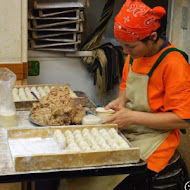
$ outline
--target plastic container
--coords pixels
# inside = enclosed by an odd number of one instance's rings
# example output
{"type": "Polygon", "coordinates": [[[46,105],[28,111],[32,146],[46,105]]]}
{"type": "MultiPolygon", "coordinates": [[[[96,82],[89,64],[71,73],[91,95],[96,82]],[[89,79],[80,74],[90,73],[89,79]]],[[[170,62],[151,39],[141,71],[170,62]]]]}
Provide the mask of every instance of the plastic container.
{"type": "Polygon", "coordinates": [[[13,103],[12,90],[13,84],[14,84],[16,80],[16,76],[13,72],[6,68],[0,68],[0,127],[12,127],[17,125],[16,111],[14,101],[13,103]]]}

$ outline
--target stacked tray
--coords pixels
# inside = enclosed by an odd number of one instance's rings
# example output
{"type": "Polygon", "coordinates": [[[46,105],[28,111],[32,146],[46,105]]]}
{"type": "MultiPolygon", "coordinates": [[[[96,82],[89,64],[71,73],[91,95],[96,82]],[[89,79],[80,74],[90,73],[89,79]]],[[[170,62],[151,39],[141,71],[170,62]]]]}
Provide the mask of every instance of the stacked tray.
{"type": "Polygon", "coordinates": [[[39,50],[62,51],[69,52],[73,52],[78,50],[78,46],[81,42],[81,34],[83,31],[83,23],[84,19],[83,10],[85,6],[83,0],[74,0],[60,1],[58,0],[46,2],[42,0],[34,1],[33,8],[29,10],[29,20],[28,24],[29,32],[29,49],[39,50]]]}
{"type": "MultiPolygon", "coordinates": [[[[70,86],[69,84],[43,84],[41,85],[20,85],[14,86],[12,90],[13,100],[15,104],[16,110],[30,110],[30,107],[31,109],[33,103],[38,101],[38,99],[47,95],[51,89],[57,87],[62,87],[62,89],[65,85],[70,86]],[[33,96],[36,95],[37,97],[33,96]]],[[[87,104],[86,97],[82,97],[81,93],[78,93],[78,96],[70,87],[70,97],[74,99],[76,103],[81,104],[84,106],[88,105],[87,104]]]]}
{"type": "Polygon", "coordinates": [[[107,125],[100,125],[92,126],[94,125],[71,126],[50,127],[38,128],[17,128],[8,130],[8,140],[11,153],[16,171],[28,171],[45,169],[68,168],[81,167],[111,165],[120,164],[137,163],[140,159],[140,149],[132,147],[126,138],[119,132],[118,133],[117,125],[111,124],[107,125]]]}

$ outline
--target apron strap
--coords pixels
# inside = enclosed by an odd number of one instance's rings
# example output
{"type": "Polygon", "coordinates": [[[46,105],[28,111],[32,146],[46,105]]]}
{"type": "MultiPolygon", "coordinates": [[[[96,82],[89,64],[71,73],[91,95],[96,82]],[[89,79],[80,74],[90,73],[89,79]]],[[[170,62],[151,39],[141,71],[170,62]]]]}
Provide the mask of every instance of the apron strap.
{"type": "Polygon", "coordinates": [[[188,62],[188,55],[184,52],[183,51],[176,48],[170,48],[166,50],[165,50],[157,60],[147,75],[148,75],[150,78],[153,72],[157,67],[159,64],[164,58],[167,54],[174,51],[178,51],[179,52],[183,55],[187,62],[188,62]]]}
{"type": "Polygon", "coordinates": [[[132,67],[133,61],[134,59],[130,56],[130,64],[132,67]]]}
{"type": "MultiPolygon", "coordinates": [[[[148,75],[150,78],[153,72],[159,64],[164,58],[167,54],[174,51],[178,51],[179,52],[183,55],[187,62],[188,62],[188,55],[184,52],[183,51],[176,48],[170,48],[166,50],[165,50],[157,60],[147,75],[148,75]]],[[[130,56],[130,63],[132,67],[133,61],[134,59],[130,56]]]]}

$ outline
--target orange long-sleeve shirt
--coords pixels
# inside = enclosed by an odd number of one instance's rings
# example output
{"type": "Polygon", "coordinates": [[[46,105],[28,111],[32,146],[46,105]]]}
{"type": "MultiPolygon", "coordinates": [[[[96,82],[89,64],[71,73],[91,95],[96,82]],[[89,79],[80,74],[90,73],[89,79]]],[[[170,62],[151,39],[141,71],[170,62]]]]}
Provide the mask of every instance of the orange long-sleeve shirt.
{"type": "MultiPolygon", "coordinates": [[[[159,113],[171,111],[176,114],[182,119],[190,119],[190,67],[181,53],[176,51],[168,53],[166,56],[154,71],[152,75],[149,80],[148,87],[148,97],[149,105],[151,109],[154,113],[159,113]]],[[[148,167],[151,170],[158,172],[165,168],[167,166],[168,162],[174,153],[179,144],[180,140],[180,133],[178,129],[174,129],[171,133],[167,138],[149,158],[147,159],[148,167]]],[[[145,57],[134,59],[132,67],[132,71],[136,73],[143,74],[147,74],[161,54],[168,48],[174,47],[174,45],[169,45],[163,49],[155,55],[151,57],[145,57]]],[[[125,63],[123,71],[122,82],[119,89],[126,89],[126,82],[128,74],[129,68],[129,56],[128,56],[125,63]]]]}

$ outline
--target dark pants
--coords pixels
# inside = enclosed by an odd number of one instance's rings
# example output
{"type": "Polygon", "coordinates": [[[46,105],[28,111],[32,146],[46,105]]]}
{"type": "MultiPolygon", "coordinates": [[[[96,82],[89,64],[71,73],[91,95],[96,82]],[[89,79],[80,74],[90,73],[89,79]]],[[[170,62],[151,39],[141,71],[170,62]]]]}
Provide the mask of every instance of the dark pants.
{"type": "Polygon", "coordinates": [[[146,170],[148,171],[144,174],[135,175],[131,175],[127,177],[115,188],[113,189],[116,190],[150,190],[152,189],[151,186],[152,177],[156,175],[156,174],[157,173],[150,170],[146,170]]]}
{"type": "Polygon", "coordinates": [[[57,190],[59,182],[59,180],[38,180],[40,181],[36,181],[35,184],[35,190],[57,190]]]}

